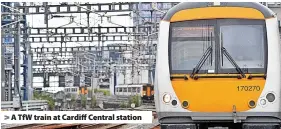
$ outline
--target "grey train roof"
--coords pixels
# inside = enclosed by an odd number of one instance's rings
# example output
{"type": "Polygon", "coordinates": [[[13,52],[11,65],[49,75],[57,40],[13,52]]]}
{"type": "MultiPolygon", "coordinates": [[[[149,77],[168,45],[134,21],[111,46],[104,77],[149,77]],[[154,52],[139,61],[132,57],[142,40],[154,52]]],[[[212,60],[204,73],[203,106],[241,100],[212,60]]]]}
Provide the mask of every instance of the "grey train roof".
{"type": "MultiPolygon", "coordinates": [[[[210,7],[214,6],[214,2],[182,2],[184,3],[179,3],[179,4],[171,8],[165,15],[163,19],[163,20],[170,21],[170,20],[175,13],[182,10],[197,8],[210,7]]],[[[261,4],[253,2],[220,2],[220,7],[238,7],[253,8],[259,10],[264,16],[266,18],[274,17],[274,13],[266,7],[261,4]]]]}

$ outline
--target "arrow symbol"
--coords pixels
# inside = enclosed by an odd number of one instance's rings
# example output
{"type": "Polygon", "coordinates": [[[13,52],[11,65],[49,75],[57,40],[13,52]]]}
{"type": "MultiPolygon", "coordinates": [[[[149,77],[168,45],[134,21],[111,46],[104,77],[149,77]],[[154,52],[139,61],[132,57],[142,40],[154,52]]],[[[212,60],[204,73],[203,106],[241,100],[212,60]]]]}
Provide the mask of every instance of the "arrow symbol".
{"type": "Polygon", "coordinates": [[[4,120],[10,119],[9,118],[9,116],[5,115],[4,116],[4,120]]]}

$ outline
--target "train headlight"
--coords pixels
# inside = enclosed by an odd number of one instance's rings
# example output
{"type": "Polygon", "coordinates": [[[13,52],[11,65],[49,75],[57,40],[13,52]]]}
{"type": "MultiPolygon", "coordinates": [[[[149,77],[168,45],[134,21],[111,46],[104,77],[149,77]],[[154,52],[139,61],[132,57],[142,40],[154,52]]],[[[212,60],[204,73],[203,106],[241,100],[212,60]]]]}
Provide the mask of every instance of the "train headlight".
{"type": "Polygon", "coordinates": [[[261,105],[266,105],[266,100],[265,99],[261,99],[260,102],[261,105]]]}
{"type": "Polygon", "coordinates": [[[163,97],[163,101],[166,103],[169,103],[171,100],[171,95],[167,94],[166,93],[163,97]]]}
{"type": "Polygon", "coordinates": [[[266,98],[269,102],[273,102],[275,99],[275,95],[272,93],[268,93],[266,96],[266,98]]]}
{"type": "Polygon", "coordinates": [[[183,100],[182,105],[184,108],[188,108],[189,105],[188,101],[184,101],[183,100]]]}
{"type": "Polygon", "coordinates": [[[172,100],[172,105],[175,106],[177,105],[177,101],[176,100],[172,100]]]}
{"type": "Polygon", "coordinates": [[[256,106],[256,102],[252,100],[250,102],[249,100],[249,104],[248,102],[250,108],[254,108],[256,106]]]}

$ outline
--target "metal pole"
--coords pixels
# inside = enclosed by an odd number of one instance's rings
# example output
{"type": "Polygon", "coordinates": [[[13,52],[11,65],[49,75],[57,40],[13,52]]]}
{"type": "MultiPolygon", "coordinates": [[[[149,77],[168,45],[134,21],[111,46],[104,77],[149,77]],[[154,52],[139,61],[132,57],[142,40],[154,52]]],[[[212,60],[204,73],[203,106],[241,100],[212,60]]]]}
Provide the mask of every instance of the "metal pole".
{"type": "Polygon", "coordinates": [[[92,40],[89,38],[91,38],[90,35],[92,30],[90,30],[90,23],[89,18],[90,12],[85,13],[87,14],[87,20],[88,34],[88,41],[92,40]]]}
{"type": "MultiPolygon", "coordinates": [[[[1,74],[1,101],[4,101],[5,99],[5,80],[6,80],[5,76],[5,72],[2,71],[1,74]]],[[[1,68],[2,70],[5,69],[5,59],[4,54],[5,48],[3,44],[3,38],[2,38],[1,39],[1,68]]],[[[3,37],[3,31],[1,36],[1,37],[3,37]]]]}
{"type": "Polygon", "coordinates": [[[8,70],[8,74],[7,72],[8,76],[8,80],[7,78],[8,82],[8,101],[12,101],[12,79],[11,70],[8,70]]]}
{"type": "Polygon", "coordinates": [[[19,54],[20,50],[20,23],[17,23],[17,33],[15,35],[15,40],[16,38],[14,45],[14,74],[15,72],[14,77],[14,98],[17,98],[13,100],[15,101],[19,101],[19,105],[16,105],[15,108],[17,108],[21,109],[22,105],[21,100],[22,102],[21,97],[21,93],[19,84],[20,72],[20,64],[19,66],[20,62],[19,60],[20,56],[20,52],[19,54]]]}
{"type": "MultiPolygon", "coordinates": [[[[28,71],[26,70],[31,69],[28,66],[28,53],[29,45],[28,38],[29,40],[27,28],[26,17],[25,15],[22,16],[24,20],[23,28],[24,26],[23,35],[23,45],[24,49],[23,54],[24,54],[23,59],[23,64],[24,62],[23,69],[23,85],[25,89],[24,90],[23,100],[27,100],[31,97],[29,97],[30,86],[27,79],[28,79],[28,71]]],[[[23,12],[26,12],[26,9],[23,9],[23,12]]],[[[25,5],[26,3],[24,2],[23,4],[25,5]]]]}
{"type": "Polygon", "coordinates": [[[44,24],[46,24],[47,36],[47,42],[49,42],[49,28],[48,30],[49,26],[48,22],[48,18],[49,14],[48,16],[49,13],[48,2],[43,2],[44,7],[45,11],[44,16],[44,24]]]}
{"type": "MultiPolygon", "coordinates": [[[[99,27],[101,27],[99,23],[98,26],[98,52],[96,57],[98,60],[97,65],[99,70],[101,70],[102,67],[100,67],[102,61],[101,60],[102,57],[99,56],[103,55],[101,53],[101,28],[99,27]]],[[[98,78],[97,85],[98,90],[100,87],[100,73],[101,72],[97,71],[97,80],[98,78]]]]}

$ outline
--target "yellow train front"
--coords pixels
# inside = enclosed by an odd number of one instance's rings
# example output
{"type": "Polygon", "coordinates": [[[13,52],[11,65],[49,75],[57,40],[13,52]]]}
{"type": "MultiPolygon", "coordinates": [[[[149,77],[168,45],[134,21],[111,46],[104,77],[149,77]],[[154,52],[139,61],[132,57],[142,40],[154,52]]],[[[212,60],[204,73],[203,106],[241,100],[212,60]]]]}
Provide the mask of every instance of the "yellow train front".
{"type": "Polygon", "coordinates": [[[154,101],[154,86],[150,84],[144,84],[142,88],[143,89],[142,94],[142,99],[143,103],[153,103],[154,101]]]}
{"type": "Polygon", "coordinates": [[[155,103],[159,121],[162,128],[178,128],[203,129],[214,126],[227,126],[234,129],[252,129],[260,127],[267,129],[280,129],[280,49],[278,23],[276,15],[268,8],[258,3],[220,2],[221,3],[209,2],[191,3],[187,2],[176,5],[167,12],[160,23],[159,40],[157,47],[157,52],[155,86],[155,103]]]}

